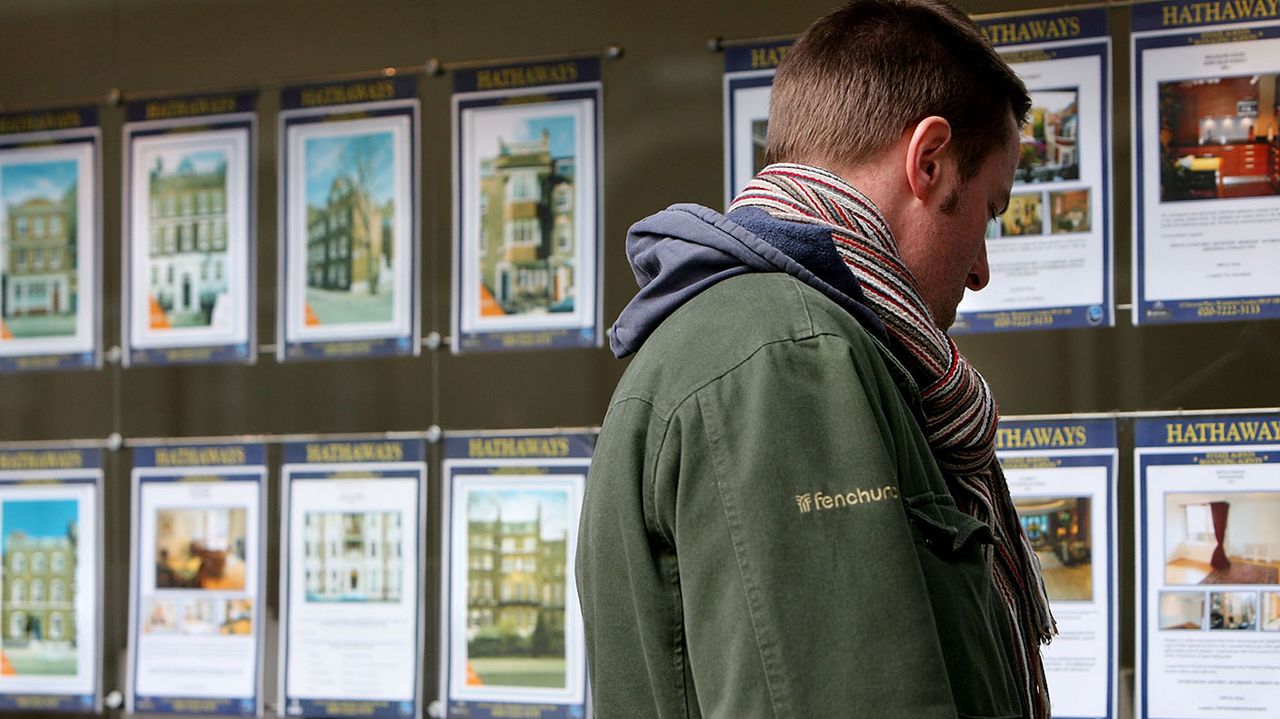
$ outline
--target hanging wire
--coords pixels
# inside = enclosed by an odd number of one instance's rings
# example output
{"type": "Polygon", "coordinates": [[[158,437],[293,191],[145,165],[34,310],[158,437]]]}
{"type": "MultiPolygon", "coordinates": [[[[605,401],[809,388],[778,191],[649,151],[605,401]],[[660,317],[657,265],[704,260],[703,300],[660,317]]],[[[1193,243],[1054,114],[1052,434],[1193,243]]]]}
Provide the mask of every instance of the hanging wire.
{"type": "Polygon", "coordinates": [[[509,65],[594,58],[619,59],[623,54],[623,48],[618,45],[610,45],[603,48],[526,56],[454,61],[443,61],[437,58],[430,58],[425,65],[425,72],[429,75],[438,75],[450,72],[488,67],[496,65],[509,65]]]}

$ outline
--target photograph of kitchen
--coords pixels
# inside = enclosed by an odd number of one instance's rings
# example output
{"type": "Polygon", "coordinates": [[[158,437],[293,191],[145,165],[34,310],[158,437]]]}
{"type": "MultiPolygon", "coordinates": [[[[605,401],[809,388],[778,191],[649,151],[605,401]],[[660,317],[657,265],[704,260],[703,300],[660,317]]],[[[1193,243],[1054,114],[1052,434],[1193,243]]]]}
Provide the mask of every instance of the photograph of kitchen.
{"type": "Polygon", "coordinates": [[[1161,202],[1269,196],[1275,195],[1280,187],[1280,177],[1277,173],[1276,114],[1277,74],[1260,74],[1234,77],[1215,77],[1159,83],[1159,140],[1161,156],[1161,202]]]}

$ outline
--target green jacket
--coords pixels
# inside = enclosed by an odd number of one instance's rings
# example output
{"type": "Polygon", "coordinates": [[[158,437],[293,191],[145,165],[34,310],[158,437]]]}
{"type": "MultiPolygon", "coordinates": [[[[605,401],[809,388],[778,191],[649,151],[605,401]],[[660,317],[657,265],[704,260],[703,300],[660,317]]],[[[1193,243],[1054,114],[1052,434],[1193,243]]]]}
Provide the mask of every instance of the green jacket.
{"type": "Polygon", "coordinates": [[[594,712],[603,719],[707,717],[717,719],[859,717],[874,719],[1012,718],[1024,716],[1010,663],[1007,614],[990,580],[990,528],[956,509],[908,402],[919,395],[908,373],[850,313],[809,284],[783,272],[750,272],[716,282],[689,299],[657,326],[630,364],[611,401],[589,473],[575,566],[584,619],[594,712]]]}

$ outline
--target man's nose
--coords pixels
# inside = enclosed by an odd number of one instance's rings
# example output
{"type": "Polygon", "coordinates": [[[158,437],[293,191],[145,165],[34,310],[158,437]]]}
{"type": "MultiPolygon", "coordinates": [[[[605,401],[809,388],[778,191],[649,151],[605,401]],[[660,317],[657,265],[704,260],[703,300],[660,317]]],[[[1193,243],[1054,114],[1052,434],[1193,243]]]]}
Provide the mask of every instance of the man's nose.
{"type": "Polygon", "coordinates": [[[985,239],[983,240],[979,254],[966,279],[966,287],[971,290],[978,291],[982,289],[989,283],[990,277],[987,255],[987,248],[985,239]]]}

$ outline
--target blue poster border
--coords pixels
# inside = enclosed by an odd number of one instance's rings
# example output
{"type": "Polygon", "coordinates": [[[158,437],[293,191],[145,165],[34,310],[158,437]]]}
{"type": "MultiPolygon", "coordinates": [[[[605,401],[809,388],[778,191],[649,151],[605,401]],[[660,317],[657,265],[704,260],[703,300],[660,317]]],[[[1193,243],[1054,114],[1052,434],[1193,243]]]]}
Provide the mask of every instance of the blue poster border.
{"type": "MultiPolygon", "coordinates": [[[[1142,442],[1135,427],[1135,472],[1137,552],[1136,602],[1135,649],[1140,670],[1136,677],[1135,716],[1139,719],[1190,719],[1185,717],[1151,716],[1148,711],[1149,681],[1149,646],[1147,629],[1150,609],[1147,599],[1149,587],[1148,576],[1148,555],[1149,547],[1147,527],[1150,520],[1150,511],[1147,500],[1148,491],[1148,467],[1157,466],[1194,465],[1198,459],[1209,459],[1211,445],[1200,444],[1189,446],[1187,451],[1154,453],[1142,451],[1168,446],[1179,446],[1142,442]]],[[[1270,445],[1277,450],[1276,454],[1263,456],[1260,463],[1280,464],[1280,440],[1270,445]]],[[[1154,420],[1140,420],[1139,425],[1163,426],[1164,419],[1154,420]]],[[[1246,446],[1268,446],[1267,443],[1254,442],[1246,446]]],[[[1273,415],[1272,420],[1280,419],[1273,415]]]]}
{"type": "MultiPolygon", "coordinates": [[[[31,371],[70,371],[102,368],[102,296],[103,237],[102,143],[99,110],[95,107],[87,106],[18,113],[0,113],[0,151],[29,144],[54,145],[89,143],[94,164],[92,176],[93,208],[91,239],[93,246],[93,266],[90,270],[93,281],[93,316],[91,320],[91,349],[79,352],[45,353],[0,356],[0,374],[31,371]]],[[[77,308],[83,304],[83,297],[77,289],[77,308]]]]}
{"type": "Polygon", "coordinates": [[[132,712],[138,713],[196,717],[262,717],[264,708],[263,673],[265,634],[265,589],[267,485],[266,449],[264,444],[235,444],[141,445],[133,447],[131,517],[129,645],[127,655],[127,700],[132,712]],[[255,691],[251,697],[178,697],[141,695],[137,693],[139,634],[142,622],[142,604],[140,598],[141,539],[139,535],[140,507],[144,485],[161,485],[185,482],[196,476],[215,482],[244,482],[258,484],[258,596],[255,600],[254,627],[256,635],[254,663],[255,691]]]}
{"type": "Polygon", "coordinates": [[[603,344],[603,248],[604,208],[603,88],[599,58],[583,60],[517,65],[461,71],[456,75],[451,114],[453,129],[452,157],[453,205],[453,250],[451,328],[451,353],[597,348],[603,344]],[[528,326],[513,330],[462,331],[464,255],[475,251],[464,246],[465,226],[462,199],[467,177],[463,154],[467,137],[463,128],[462,118],[465,111],[508,104],[513,100],[529,101],[530,96],[537,96],[536,104],[587,100],[595,129],[590,139],[594,144],[596,181],[592,191],[595,206],[594,261],[588,270],[595,274],[595,297],[577,297],[575,301],[589,302],[595,315],[590,327],[528,326]],[[575,67],[574,82],[528,83],[492,90],[479,89],[478,73],[544,66],[575,67]]]}
{"type": "MultiPolygon", "coordinates": [[[[1004,55],[1031,50],[1049,51],[1053,53],[1051,60],[1095,56],[1099,58],[1101,83],[1100,104],[1102,183],[1096,196],[1104,202],[1102,210],[1102,250],[1103,294],[1101,304],[1093,304],[1007,309],[965,313],[959,312],[949,333],[959,335],[1037,330],[1112,328],[1115,322],[1114,275],[1114,247],[1111,149],[1113,144],[1111,114],[1112,71],[1111,41],[1106,35],[1106,10],[1092,10],[1087,31],[1096,36],[1096,23],[1102,22],[1102,39],[1058,41],[1007,46],[998,49],[1004,55]]],[[[1061,14],[1084,16],[1084,12],[1061,14]]]]}
{"type": "MultiPolygon", "coordinates": [[[[133,103],[125,109],[130,121],[124,127],[122,237],[122,264],[121,336],[122,359],[124,366],[153,366],[207,364],[256,364],[257,254],[256,222],[258,178],[256,94],[225,95],[222,106],[233,107],[235,114],[189,115],[180,119],[145,119],[152,101],[133,103]],[[246,340],[240,343],[217,345],[175,344],[171,346],[148,348],[133,348],[130,335],[132,323],[142,318],[132,318],[132,257],[133,245],[131,199],[136,188],[132,187],[131,164],[135,139],[188,132],[197,127],[207,131],[240,130],[246,133],[246,151],[244,159],[247,172],[245,207],[246,259],[248,274],[245,302],[246,340]]],[[[200,104],[218,98],[192,97],[160,101],[191,104],[198,108],[200,104]]]]}
{"type": "Polygon", "coordinates": [[[423,440],[352,440],[284,442],[284,460],[280,478],[282,490],[280,542],[279,660],[279,716],[284,717],[314,717],[333,718],[359,716],[368,719],[405,719],[419,716],[423,706],[422,669],[426,621],[423,615],[426,599],[425,527],[428,520],[425,515],[428,475],[425,446],[423,440]],[[417,572],[417,595],[416,636],[414,658],[415,695],[411,701],[391,699],[368,700],[337,697],[304,699],[289,697],[287,683],[289,655],[287,643],[291,568],[289,548],[291,539],[290,507],[296,480],[328,480],[336,470],[360,464],[370,464],[368,481],[391,478],[416,480],[417,525],[413,533],[417,572]],[[375,454],[396,445],[403,459],[389,461],[378,457],[331,459],[363,447],[375,454]]]}
{"type": "Polygon", "coordinates": [[[422,244],[420,135],[421,111],[416,78],[398,77],[354,83],[337,83],[281,89],[281,109],[278,120],[278,200],[277,343],[276,356],[278,362],[417,356],[421,354],[421,270],[422,244]],[[402,116],[410,118],[406,160],[409,164],[409,204],[411,233],[409,241],[410,284],[408,288],[409,332],[404,335],[369,334],[350,338],[288,342],[286,334],[287,319],[290,308],[287,280],[289,266],[290,258],[288,190],[290,171],[288,134],[291,128],[319,123],[341,123],[357,116],[361,119],[402,116]],[[342,102],[351,97],[371,97],[369,87],[386,95],[367,102],[342,102]]]}
{"type": "Polygon", "coordinates": [[[441,589],[440,700],[444,705],[445,716],[465,716],[474,719],[502,719],[513,716],[535,719],[582,719],[586,714],[590,694],[587,666],[584,659],[582,677],[585,700],[581,703],[559,703],[548,701],[489,700],[483,701],[456,699],[450,693],[454,639],[451,626],[453,574],[451,537],[453,521],[451,499],[461,482],[468,478],[486,478],[503,477],[499,472],[515,467],[526,467],[546,477],[585,475],[589,468],[596,437],[594,433],[535,433],[523,434],[477,433],[472,435],[453,435],[447,438],[444,448],[442,510],[445,521],[441,523],[443,576],[441,589]]]}
{"type": "Polygon", "coordinates": [[[1076,441],[1033,447],[1007,447],[998,449],[998,456],[1009,454],[1019,457],[1041,457],[1054,461],[1057,467],[1103,467],[1106,471],[1105,519],[1108,558],[1107,587],[1107,678],[1106,687],[1107,713],[1104,717],[1055,715],[1056,719],[1115,719],[1119,714],[1119,687],[1117,681],[1119,638],[1119,608],[1120,600],[1118,586],[1119,559],[1118,532],[1118,439],[1116,422],[1113,418],[1097,419],[1038,420],[1032,419],[1001,421],[998,430],[1028,431],[1035,435],[1037,429],[1055,430],[1064,430],[1059,436],[1066,436],[1076,441]]]}
{"type": "MultiPolygon", "coordinates": [[[[94,508],[97,518],[96,552],[98,589],[101,590],[104,561],[103,495],[104,491],[103,450],[96,448],[82,448],[33,446],[29,448],[12,448],[0,449],[0,486],[24,484],[23,473],[55,471],[66,476],[39,479],[42,483],[61,485],[92,485],[94,489],[94,508]]],[[[101,712],[102,699],[103,613],[99,602],[96,615],[94,672],[91,692],[86,694],[0,693],[0,711],[34,711],[92,715],[101,712]]]]}
{"type": "MultiPolygon", "coordinates": [[[[1223,322],[1280,318],[1280,295],[1240,296],[1179,300],[1148,300],[1146,294],[1146,266],[1147,226],[1144,201],[1146,184],[1150,180],[1143,165],[1144,151],[1143,105],[1144,57],[1147,50],[1193,45],[1195,39],[1205,34],[1203,30],[1153,33],[1160,25],[1155,22],[1164,7],[1227,4],[1215,2],[1205,3],[1180,2],[1176,3],[1150,3],[1134,8],[1134,30],[1131,41],[1132,82],[1131,88],[1133,163],[1133,321],[1135,325],[1180,324],[1202,322],[1223,322]]],[[[1251,27],[1253,41],[1280,38],[1280,26],[1270,23],[1251,27]]],[[[1256,19],[1230,21],[1239,24],[1260,22],[1256,19]]],[[[1263,21],[1275,21],[1277,17],[1268,17],[1263,21]]],[[[1217,21],[1210,26],[1225,24],[1217,21]]]]}
{"type": "Polygon", "coordinates": [[[725,49],[724,90],[724,177],[725,209],[729,207],[738,190],[734,179],[737,175],[737,167],[734,152],[738,139],[734,130],[738,111],[738,92],[745,90],[771,86],[778,66],[794,42],[793,37],[732,46],[725,49]]]}
{"type": "Polygon", "coordinates": [[[735,131],[739,100],[738,93],[742,91],[762,87],[771,87],[776,70],[761,70],[752,72],[726,73],[724,78],[725,90],[725,204],[726,212],[740,188],[734,187],[738,169],[734,151],[739,140],[735,131]]]}

